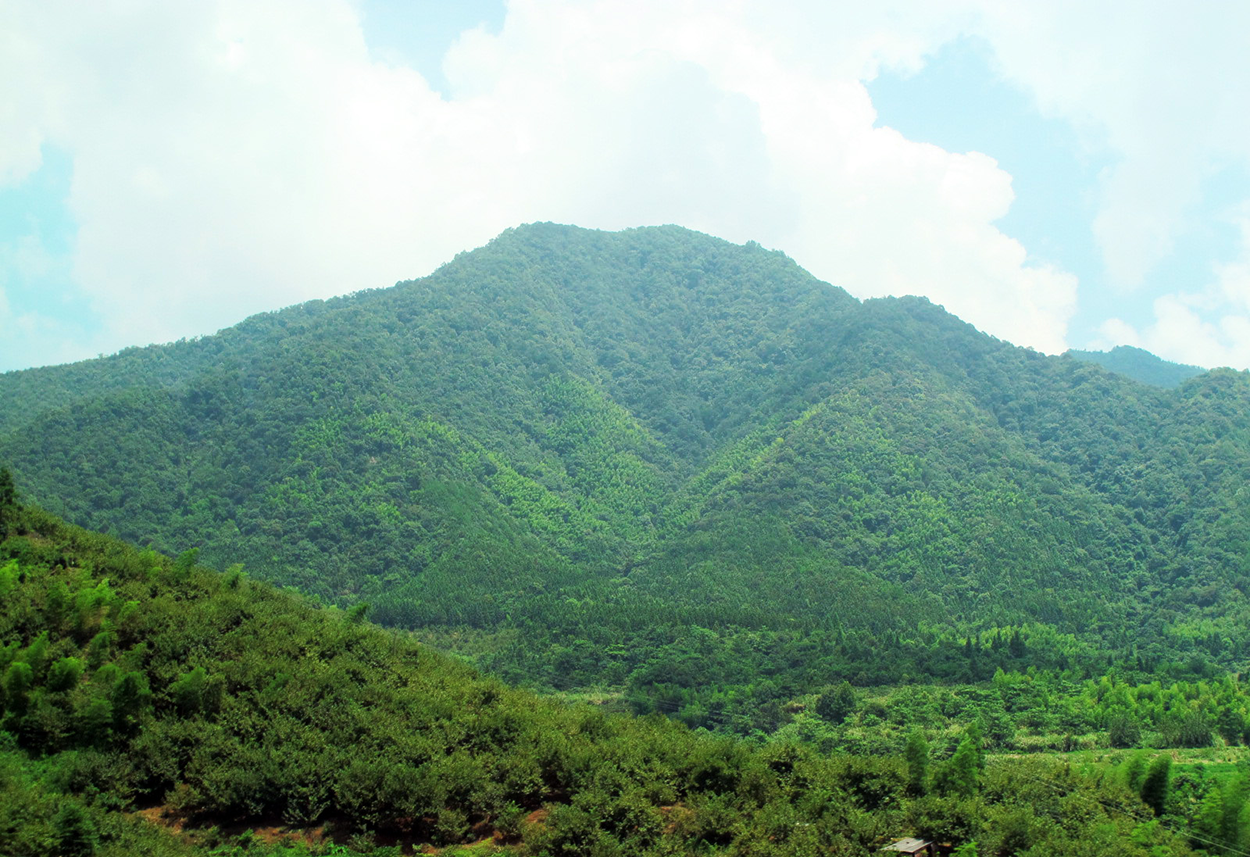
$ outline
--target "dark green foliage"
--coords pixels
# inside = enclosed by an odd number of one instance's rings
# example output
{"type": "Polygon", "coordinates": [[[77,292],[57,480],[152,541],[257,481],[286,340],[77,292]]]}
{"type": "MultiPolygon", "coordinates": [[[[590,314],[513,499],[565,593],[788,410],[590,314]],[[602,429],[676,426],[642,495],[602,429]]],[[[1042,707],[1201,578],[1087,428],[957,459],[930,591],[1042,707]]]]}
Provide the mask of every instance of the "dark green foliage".
{"type": "Polygon", "coordinates": [[[67,857],[88,857],[95,852],[98,841],[98,834],[90,817],[80,804],[73,802],[66,802],[58,810],[52,821],[52,829],[56,842],[58,853],[67,857]]]}
{"type": "Polygon", "coordinates": [[[827,721],[835,725],[841,723],[855,710],[856,702],[854,692],[848,681],[844,681],[837,686],[829,688],[823,692],[817,700],[816,709],[818,714],[827,721]]]}
{"type": "Polygon", "coordinates": [[[7,711],[15,715],[25,714],[28,704],[28,695],[33,683],[33,672],[30,665],[23,661],[16,661],[9,665],[3,677],[3,686],[5,707],[7,711]]]}
{"type": "Polygon", "coordinates": [[[1141,730],[1140,725],[1135,716],[1123,710],[1113,713],[1109,719],[1108,728],[1110,746],[1117,748],[1130,748],[1140,746],[1141,738],[1141,730]]]}
{"type": "Polygon", "coordinates": [[[1156,815],[1162,815],[1166,809],[1171,790],[1171,757],[1164,754],[1156,757],[1149,765],[1141,784],[1141,797],[1143,802],[1153,810],[1156,815]]]}
{"type": "Polygon", "coordinates": [[[16,502],[16,489],[11,471],[6,467],[0,466],[0,515],[4,514],[14,506],[16,502]]]}
{"type": "Polygon", "coordinates": [[[84,662],[77,657],[66,657],[54,663],[50,669],[46,683],[49,691],[56,692],[66,692],[77,686],[84,670],[84,662]]]}
{"type": "Polygon", "coordinates": [[[1140,752],[1133,755],[1126,764],[1123,771],[1124,783],[1130,791],[1140,793],[1146,775],[1147,763],[1145,754],[1140,752]]]}
{"type": "Polygon", "coordinates": [[[197,666],[192,670],[179,676],[169,687],[169,696],[182,715],[188,715],[200,712],[207,707],[211,709],[215,707],[216,698],[220,693],[219,684],[210,684],[207,673],[203,666],[197,666]]]}

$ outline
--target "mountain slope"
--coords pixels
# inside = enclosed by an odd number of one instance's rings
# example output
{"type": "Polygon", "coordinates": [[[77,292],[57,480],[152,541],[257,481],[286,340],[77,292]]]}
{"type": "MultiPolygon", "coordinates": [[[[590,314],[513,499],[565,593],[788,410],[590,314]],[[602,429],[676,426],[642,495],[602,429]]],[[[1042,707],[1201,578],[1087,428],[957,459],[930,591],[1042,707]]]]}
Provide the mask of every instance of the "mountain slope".
{"type": "Polygon", "coordinates": [[[173,560],[62,523],[35,508],[15,506],[6,492],[0,499],[0,851],[13,857],[229,854],[394,854],[463,843],[516,854],[635,855],[734,853],[785,855],[868,853],[905,829],[940,840],[977,841],[988,851],[1004,854],[1024,829],[1033,854],[1192,854],[1183,839],[1156,823],[1140,824],[1146,810],[1137,796],[1111,778],[1076,775],[1069,766],[1038,757],[969,765],[981,746],[973,727],[961,739],[962,757],[934,759],[934,776],[916,781],[898,755],[828,757],[791,743],[760,747],[697,733],[661,718],[630,718],[515,691],[411,640],[251,580],[236,569],[221,574],[196,565],[192,555],[173,560]],[[298,839],[265,843],[259,833],[276,830],[298,839]]]}
{"type": "Polygon", "coordinates": [[[1109,370],[1126,376],[1145,384],[1168,388],[1174,388],[1190,378],[1202,374],[1204,370],[1199,367],[1167,361],[1143,349],[1121,345],[1113,348],[1109,351],[1093,351],[1069,350],[1065,355],[1084,361],[1098,364],[1109,370]]]}
{"type": "Polygon", "coordinates": [[[858,301],[805,273],[782,255],[669,227],[602,233],[540,223],[512,230],[424,279],[256,317],[210,338],[69,366],[0,376],[0,451],[32,498],[73,520],[172,551],[199,545],[209,563],[243,562],[258,574],[346,605],[367,599],[380,620],[441,635],[507,675],[562,687],[603,682],[643,685],[705,628],[731,641],[758,635],[769,655],[741,655],[688,682],[744,681],[762,670],[780,693],[845,677],[873,683],[920,675],[968,677],[969,663],[952,657],[971,632],[1030,623],[1075,635],[1077,649],[1037,643],[1020,666],[1136,656],[1146,663],[1197,657],[1235,665],[1250,655],[1239,634],[1250,576],[1250,502],[1239,486],[1250,473],[1250,384],[1245,373],[1209,372],[1172,391],[1149,388],[1075,360],[1047,357],[991,339],[921,299],[858,301]]]}

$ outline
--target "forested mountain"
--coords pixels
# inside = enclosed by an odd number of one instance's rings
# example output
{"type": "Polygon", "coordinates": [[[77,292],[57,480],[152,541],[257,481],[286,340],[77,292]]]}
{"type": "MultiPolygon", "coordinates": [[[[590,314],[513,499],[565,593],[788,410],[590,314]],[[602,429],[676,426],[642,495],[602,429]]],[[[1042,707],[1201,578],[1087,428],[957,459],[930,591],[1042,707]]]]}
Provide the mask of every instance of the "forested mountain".
{"type": "Polygon", "coordinates": [[[858,301],[757,245],[737,246],[671,226],[607,233],[541,223],[512,230],[423,279],[255,317],[214,336],[67,366],[0,375],[0,461],[10,464],[28,498],[73,521],[171,552],[199,546],[207,564],[243,562],[252,574],[344,606],[367,601],[379,622],[415,629],[507,676],[558,688],[625,684],[640,705],[683,706],[716,724],[842,678],[862,686],[927,678],[969,680],[1026,667],[1141,670],[1197,676],[1246,663],[1246,594],[1250,576],[1250,376],[1222,369],[1168,390],[1149,387],[1071,357],[1051,358],[990,338],[920,298],[858,301]]]}
{"type": "Polygon", "coordinates": [[[1099,364],[1105,368],[1143,383],[1168,388],[1176,387],[1188,379],[1204,373],[1200,367],[1166,361],[1143,349],[1121,345],[1107,351],[1093,351],[1069,350],[1066,354],[1074,358],[1099,364]]]}
{"type": "Polygon", "coordinates": [[[34,508],[15,505],[7,472],[0,468],[0,852],[8,857],[169,855],[386,855],[445,848],[444,853],[615,857],[619,855],[864,855],[905,832],[959,844],[963,854],[1190,855],[1189,843],[1242,842],[1245,782],[1202,788],[1202,827],[1182,828],[1191,793],[1130,764],[1114,776],[1082,774],[1063,762],[1043,758],[987,760],[976,723],[956,734],[953,752],[929,747],[917,731],[904,754],[827,756],[788,741],[758,747],[693,731],[663,718],[615,716],[513,690],[405,637],[362,623],[362,610],[314,609],[305,599],[252,580],[236,568],[221,574],[196,565],[193,552],[173,560],[65,524],[34,508]]]}

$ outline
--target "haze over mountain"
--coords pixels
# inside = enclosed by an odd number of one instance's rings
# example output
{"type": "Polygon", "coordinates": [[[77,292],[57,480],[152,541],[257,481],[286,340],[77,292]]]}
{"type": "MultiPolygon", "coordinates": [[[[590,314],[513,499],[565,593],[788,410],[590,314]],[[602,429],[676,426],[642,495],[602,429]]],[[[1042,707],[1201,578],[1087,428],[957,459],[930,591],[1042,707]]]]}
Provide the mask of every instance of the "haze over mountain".
{"type": "Polygon", "coordinates": [[[417,629],[509,676],[557,687],[621,683],[652,699],[750,685],[771,698],[848,677],[861,685],[916,678],[986,678],[997,665],[1189,664],[1244,664],[1250,534],[1250,376],[1221,369],[1160,390],[1071,357],[1051,358],[988,337],[921,298],[858,301],[757,245],[738,246],[672,226],[608,233],[540,223],[515,229],[420,280],[257,316],[208,338],[123,352],[108,359],[0,375],[0,461],[10,464],[26,497],[75,522],[175,553],[199,545],[208,564],[244,563],[253,573],[345,605],[368,601],[378,621],[417,629]],[[1019,646],[983,656],[979,634],[1017,635],[1019,646]]]}
{"type": "Polygon", "coordinates": [[[1110,370],[1142,382],[1162,387],[1175,387],[1188,379],[1204,372],[1202,368],[1164,360],[1140,348],[1121,345],[1106,351],[1084,351],[1072,349],[1065,353],[1074,358],[1096,363],[1110,370]]]}

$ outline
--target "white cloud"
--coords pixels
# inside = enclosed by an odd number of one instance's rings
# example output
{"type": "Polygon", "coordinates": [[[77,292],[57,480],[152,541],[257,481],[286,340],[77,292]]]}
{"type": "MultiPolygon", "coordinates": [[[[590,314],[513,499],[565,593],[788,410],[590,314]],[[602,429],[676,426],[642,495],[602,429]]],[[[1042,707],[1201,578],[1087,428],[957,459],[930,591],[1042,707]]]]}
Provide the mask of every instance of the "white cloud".
{"type": "Polygon", "coordinates": [[[754,239],[785,250],[818,275],[863,296],[919,292],[1001,338],[1053,352],[1063,349],[1077,284],[1066,272],[1030,263],[1026,249],[994,225],[1013,202],[1010,177],[985,155],[946,152],[880,127],[862,81],[882,68],[917,69],[941,44],[962,33],[981,34],[994,45],[1005,74],[1029,87],[1047,109],[1076,123],[1123,155],[1107,178],[1097,228],[1114,278],[1131,285],[1167,252],[1202,179],[1218,161],[1243,157],[1249,138],[1243,84],[1226,81],[1245,66],[1233,37],[1204,39],[1233,29],[1232,6],[1021,4],[897,2],[893,4],[514,0],[500,33],[466,32],[444,60],[452,98],[444,100],[414,71],[371,57],[349,0],[173,3],[135,1],[124,4],[10,3],[0,7],[3,73],[33,85],[0,95],[0,180],[19,180],[38,164],[38,143],[51,141],[73,155],[71,206],[79,225],[74,275],[107,325],[104,348],[211,331],[256,311],[418,275],[517,222],[549,219],[608,229],[673,221],[739,241],[754,239]]]}
{"type": "Polygon", "coordinates": [[[1238,369],[1250,366],[1250,316],[1229,314],[1219,316],[1215,321],[1204,320],[1204,300],[1199,296],[1179,294],[1161,297],[1154,302],[1155,320],[1141,331],[1117,318],[1105,323],[1100,332],[1105,341],[1101,347],[1123,344],[1142,347],[1172,361],[1205,367],[1231,366],[1238,369]]]}
{"type": "Polygon", "coordinates": [[[1240,252],[1235,260],[1213,266],[1211,282],[1205,290],[1165,295],[1154,302],[1154,320],[1140,329],[1117,318],[1109,320],[1101,328],[1102,346],[1125,344],[1143,347],[1171,360],[1207,367],[1225,366],[1250,368],[1250,203],[1240,207],[1230,218],[1240,235],[1240,252]]]}
{"type": "Polygon", "coordinates": [[[1051,0],[1045,3],[986,3],[975,26],[994,46],[1004,74],[1032,90],[1043,109],[1077,124],[1100,147],[1107,147],[1117,159],[1102,178],[1100,207],[1094,226],[1111,283],[1126,290],[1138,287],[1149,272],[1172,252],[1176,241],[1191,224],[1192,208],[1202,202],[1202,183],[1230,163],[1250,170],[1250,55],[1244,48],[1244,34],[1250,31],[1250,4],[1234,0],[1195,3],[1169,0],[1091,4],[1074,0],[1051,0]]]}

